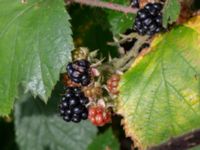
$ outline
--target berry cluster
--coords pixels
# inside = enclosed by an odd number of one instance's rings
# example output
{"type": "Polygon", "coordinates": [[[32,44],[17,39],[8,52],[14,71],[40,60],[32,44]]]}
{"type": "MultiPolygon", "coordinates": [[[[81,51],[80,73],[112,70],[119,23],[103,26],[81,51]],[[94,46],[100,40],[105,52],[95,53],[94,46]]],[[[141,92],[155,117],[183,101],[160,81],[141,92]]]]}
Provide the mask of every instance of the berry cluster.
{"type": "Polygon", "coordinates": [[[92,106],[90,107],[89,108],[89,113],[88,118],[94,125],[98,126],[102,126],[110,122],[111,120],[111,112],[104,108],[105,107],[99,106],[92,106]]]}
{"type": "Polygon", "coordinates": [[[151,36],[162,31],[164,29],[162,25],[162,14],[161,9],[162,11],[163,5],[160,3],[149,3],[142,9],[141,9],[138,11],[136,16],[134,28],[138,34],[143,35],[149,35],[151,36]]]}
{"type": "Polygon", "coordinates": [[[90,67],[90,63],[86,60],[77,60],[73,62],[68,64],[67,67],[67,72],[69,77],[72,81],[76,83],[80,83],[82,86],[86,86],[90,83],[91,79],[90,67]]]}
{"type": "Polygon", "coordinates": [[[103,93],[103,89],[99,81],[95,83],[95,80],[98,80],[102,78],[98,78],[100,74],[98,73],[98,69],[93,66],[92,68],[91,65],[89,61],[87,60],[92,60],[86,48],[81,48],[77,49],[72,52],[73,62],[69,63],[66,68],[67,72],[63,77],[63,82],[65,86],[65,94],[63,94],[59,107],[60,114],[65,121],[68,122],[72,121],[73,122],[77,123],[88,118],[94,125],[101,126],[111,121],[111,111],[107,109],[106,104],[104,100],[103,93]],[[81,53],[85,55],[82,57],[81,53]],[[90,111],[90,115],[88,114],[90,111]]]}
{"type": "Polygon", "coordinates": [[[79,87],[68,87],[66,88],[66,92],[62,97],[61,102],[59,106],[60,110],[60,114],[66,122],[72,121],[76,123],[81,122],[79,121],[84,120],[88,118],[88,111],[86,107],[86,105],[88,102],[88,98],[84,96],[84,94],[79,87]]]}
{"type": "Polygon", "coordinates": [[[118,87],[118,86],[120,79],[120,75],[116,74],[113,74],[107,81],[107,87],[110,93],[113,93],[111,94],[115,95],[119,94],[118,87]]]}

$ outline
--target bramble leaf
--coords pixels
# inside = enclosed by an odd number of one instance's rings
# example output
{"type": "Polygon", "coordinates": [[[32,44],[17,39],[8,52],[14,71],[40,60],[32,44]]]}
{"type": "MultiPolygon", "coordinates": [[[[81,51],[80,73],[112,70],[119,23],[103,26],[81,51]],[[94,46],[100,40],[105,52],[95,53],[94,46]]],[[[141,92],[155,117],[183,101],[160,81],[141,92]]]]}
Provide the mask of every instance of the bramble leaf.
{"type": "Polygon", "coordinates": [[[24,86],[26,91],[31,91],[35,97],[37,94],[43,101],[47,102],[48,97],[49,97],[54,86],[59,78],[59,74],[65,65],[70,59],[70,52],[73,48],[73,42],[71,36],[72,32],[71,32],[69,20],[70,18],[65,9],[63,0],[28,0],[25,4],[20,1],[6,0],[0,0],[0,79],[0,115],[5,115],[9,114],[13,106],[14,98],[18,96],[18,87],[21,83],[24,86]]]}
{"type": "MultiPolygon", "coordinates": [[[[124,33],[128,28],[132,28],[133,27],[134,19],[135,15],[133,14],[125,14],[121,12],[118,12],[110,10],[106,10],[106,11],[108,15],[108,19],[110,23],[111,27],[111,30],[114,35],[121,34],[119,33],[124,33]]],[[[113,0],[111,1],[114,3],[116,3],[126,6],[130,5],[130,1],[113,0]]],[[[107,1],[109,0],[105,0],[107,1]]]]}
{"type": "Polygon", "coordinates": [[[124,125],[126,132],[126,134],[132,137],[139,147],[144,148],[159,144],[175,136],[181,135],[184,133],[200,127],[200,58],[200,25],[199,23],[200,17],[193,18],[189,23],[176,27],[169,32],[154,39],[148,52],[143,52],[135,61],[131,69],[124,74],[120,86],[120,97],[118,100],[117,108],[119,113],[124,117],[124,125]]]}
{"type": "Polygon", "coordinates": [[[14,114],[15,118],[16,140],[19,146],[20,150],[78,150],[83,150],[87,149],[88,144],[90,143],[95,136],[97,131],[95,126],[87,121],[82,121],[80,124],[64,122],[57,112],[59,100],[62,98],[60,96],[61,92],[59,84],[55,89],[57,89],[53,92],[52,96],[47,104],[40,100],[39,98],[35,99],[29,94],[19,97],[19,100],[16,102],[14,114]]]}
{"type": "Polygon", "coordinates": [[[119,143],[115,136],[113,135],[112,130],[113,129],[109,129],[103,133],[98,135],[98,136],[94,138],[92,143],[89,145],[88,150],[107,150],[105,149],[114,150],[119,150],[119,143]]]}

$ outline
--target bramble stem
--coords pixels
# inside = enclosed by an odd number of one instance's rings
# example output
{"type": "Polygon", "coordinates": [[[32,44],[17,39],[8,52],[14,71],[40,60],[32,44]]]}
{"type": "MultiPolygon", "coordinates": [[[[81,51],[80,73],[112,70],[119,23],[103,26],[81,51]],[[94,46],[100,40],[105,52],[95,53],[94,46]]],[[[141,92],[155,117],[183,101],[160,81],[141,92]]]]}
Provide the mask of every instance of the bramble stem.
{"type": "Polygon", "coordinates": [[[148,150],[184,150],[194,147],[198,145],[200,145],[200,129],[197,129],[197,130],[190,132],[178,137],[170,139],[170,140],[165,143],[162,144],[154,147],[149,148],[148,150]]]}
{"type": "Polygon", "coordinates": [[[123,6],[119,4],[109,2],[105,2],[98,0],[65,0],[66,3],[77,3],[81,4],[95,7],[106,8],[108,9],[117,11],[122,12],[126,14],[131,13],[131,14],[135,14],[137,11],[137,9],[136,8],[126,7],[128,6],[123,6]]]}

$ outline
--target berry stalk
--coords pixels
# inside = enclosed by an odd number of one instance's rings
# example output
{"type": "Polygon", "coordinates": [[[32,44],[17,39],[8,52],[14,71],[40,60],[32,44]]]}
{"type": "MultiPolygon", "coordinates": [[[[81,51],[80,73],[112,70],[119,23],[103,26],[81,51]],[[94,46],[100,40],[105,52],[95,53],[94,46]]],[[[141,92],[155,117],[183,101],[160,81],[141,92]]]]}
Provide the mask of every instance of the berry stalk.
{"type": "Polygon", "coordinates": [[[73,3],[79,3],[79,4],[91,6],[96,7],[105,8],[117,11],[122,12],[126,14],[131,13],[131,14],[135,14],[137,12],[137,8],[133,8],[124,6],[117,4],[108,2],[104,2],[96,0],[66,0],[64,1],[68,4],[73,3]]]}

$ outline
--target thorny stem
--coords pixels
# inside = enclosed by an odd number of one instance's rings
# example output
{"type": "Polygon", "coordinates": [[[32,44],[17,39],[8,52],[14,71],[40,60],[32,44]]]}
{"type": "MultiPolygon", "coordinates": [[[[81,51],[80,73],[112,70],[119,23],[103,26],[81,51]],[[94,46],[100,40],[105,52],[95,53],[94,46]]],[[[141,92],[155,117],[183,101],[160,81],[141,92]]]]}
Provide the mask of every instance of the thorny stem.
{"type": "Polygon", "coordinates": [[[148,150],[186,150],[190,148],[194,147],[198,145],[200,145],[200,129],[197,129],[197,130],[190,132],[178,137],[170,139],[170,140],[160,145],[149,148],[148,150]]]}
{"type": "Polygon", "coordinates": [[[123,6],[118,4],[109,2],[105,2],[98,0],[65,0],[65,1],[67,4],[70,3],[68,4],[73,3],[77,3],[90,6],[96,7],[105,8],[117,11],[122,12],[126,14],[128,13],[135,14],[137,11],[137,9],[135,8],[123,6]]]}
{"type": "Polygon", "coordinates": [[[113,66],[123,72],[127,70],[131,65],[134,61],[142,44],[150,37],[148,36],[138,36],[137,39],[137,41],[131,51],[126,54],[120,58],[114,59],[113,60],[111,63],[113,64],[113,66]]]}
{"type": "MultiPolygon", "coordinates": [[[[149,37],[150,36],[143,36],[132,34],[130,34],[130,36],[125,37],[127,41],[128,38],[127,37],[131,38],[131,35],[133,39],[135,37],[137,38],[137,42],[135,43],[133,47],[129,52],[125,54],[120,56],[120,58],[115,58],[110,61],[99,66],[98,70],[107,74],[109,73],[111,74],[116,73],[116,71],[124,72],[124,71],[128,70],[133,63],[135,59],[138,55],[138,52],[140,48],[142,45],[143,44],[148,41],[149,37]]],[[[120,41],[116,41],[117,43],[120,41]]]]}

